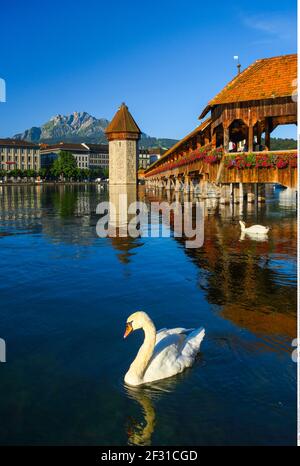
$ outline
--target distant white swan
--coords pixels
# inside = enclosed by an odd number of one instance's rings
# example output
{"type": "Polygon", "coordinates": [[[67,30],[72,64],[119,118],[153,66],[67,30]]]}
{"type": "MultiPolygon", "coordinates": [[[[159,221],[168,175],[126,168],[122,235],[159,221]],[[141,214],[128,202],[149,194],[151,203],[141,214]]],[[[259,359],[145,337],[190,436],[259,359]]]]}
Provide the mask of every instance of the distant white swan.
{"type": "Polygon", "coordinates": [[[246,228],[245,222],[243,221],[239,221],[241,227],[241,231],[242,233],[246,233],[252,235],[266,235],[270,229],[270,227],[266,227],[261,225],[254,225],[250,227],[246,228]]]}
{"type": "Polygon", "coordinates": [[[190,329],[179,328],[169,329],[162,329],[157,332],[153,322],[145,312],[135,312],[127,320],[124,339],[133,331],[139,329],[144,329],[145,338],[142,345],[124,378],[125,383],[132,386],[136,386],[167,378],[176,375],[192,365],[199,350],[200,346],[205,334],[204,328],[190,329]]]}

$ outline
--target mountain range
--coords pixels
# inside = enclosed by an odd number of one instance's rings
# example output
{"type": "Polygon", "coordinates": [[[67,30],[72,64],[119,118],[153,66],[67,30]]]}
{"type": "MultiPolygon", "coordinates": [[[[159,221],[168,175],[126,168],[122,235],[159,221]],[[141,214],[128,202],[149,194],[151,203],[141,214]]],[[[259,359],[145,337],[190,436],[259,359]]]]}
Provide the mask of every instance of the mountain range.
{"type": "MultiPolygon", "coordinates": [[[[102,118],[98,119],[86,112],[75,112],[69,115],[57,115],[53,117],[47,122],[40,127],[32,127],[26,130],[22,133],[17,134],[12,138],[37,143],[47,143],[68,142],[79,143],[83,142],[90,143],[108,143],[105,134],[105,128],[109,125],[109,120],[102,118]]],[[[151,137],[142,132],[139,146],[145,148],[154,147],[170,148],[178,141],[174,139],[151,137]]]]}
{"type": "MultiPolygon", "coordinates": [[[[46,143],[50,144],[59,142],[80,143],[84,142],[89,143],[108,143],[105,134],[105,128],[109,125],[109,120],[102,118],[98,119],[86,112],[75,112],[70,115],[57,115],[53,117],[47,122],[40,127],[33,127],[21,133],[14,136],[15,139],[38,143],[46,143]]],[[[139,146],[142,148],[159,147],[167,149],[173,146],[178,141],[174,139],[151,137],[144,133],[142,133],[139,146]]],[[[271,150],[281,150],[297,148],[297,141],[293,139],[271,138],[271,150]]]]}

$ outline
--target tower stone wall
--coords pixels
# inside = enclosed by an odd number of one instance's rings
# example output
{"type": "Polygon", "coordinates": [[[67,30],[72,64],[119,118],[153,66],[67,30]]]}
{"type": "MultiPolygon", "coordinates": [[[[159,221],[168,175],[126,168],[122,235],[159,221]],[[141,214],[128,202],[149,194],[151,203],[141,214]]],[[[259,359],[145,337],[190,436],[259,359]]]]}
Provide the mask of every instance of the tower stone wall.
{"type": "Polygon", "coordinates": [[[117,140],[119,139],[109,141],[109,185],[132,184],[137,184],[137,171],[138,151],[138,147],[137,140],[117,140]]]}
{"type": "Polygon", "coordinates": [[[127,106],[123,103],[118,110],[111,122],[106,129],[106,134],[109,141],[109,185],[132,185],[137,183],[138,144],[141,132],[135,121],[129,111],[127,106]]]}

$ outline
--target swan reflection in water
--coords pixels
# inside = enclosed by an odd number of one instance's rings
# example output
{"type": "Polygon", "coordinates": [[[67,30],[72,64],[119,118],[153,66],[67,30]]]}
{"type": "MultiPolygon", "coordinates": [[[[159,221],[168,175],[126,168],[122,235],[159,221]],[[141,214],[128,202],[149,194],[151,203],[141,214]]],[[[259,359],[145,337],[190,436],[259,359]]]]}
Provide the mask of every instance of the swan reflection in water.
{"type": "Polygon", "coordinates": [[[138,387],[124,386],[127,397],[138,403],[142,410],[143,421],[139,421],[131,417],[128,421],[126,426],[127,430],[128,440],[129,445],[143,446],[151,445],[152,436],[155,430],[156,422],[156,412],[155,405],[161,398],[169,393],[173,392],[177,384],[182,378],[186,376],[186,372],[178,375],[175,377],[155,382],[138,387]]]}

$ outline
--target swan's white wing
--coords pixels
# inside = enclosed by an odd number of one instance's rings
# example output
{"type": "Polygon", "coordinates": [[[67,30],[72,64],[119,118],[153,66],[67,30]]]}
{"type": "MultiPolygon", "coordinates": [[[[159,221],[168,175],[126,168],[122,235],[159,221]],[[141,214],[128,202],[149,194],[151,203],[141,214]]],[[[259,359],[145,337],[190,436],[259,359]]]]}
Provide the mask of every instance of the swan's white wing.
{"type": "Polygon", "coordinates": [[[163,328],[156,332],[156,344],[161,341],[161,340],[167,336],[174,334],[186,334],[194,330],[195,329],[187,329],[179,327],[180,328],[175,328],[171,329],[163,328]]]}
{"type": "Polygon", "coordinates": [[[187,329],[177,329],[163,330],[157,338],[157,340],[152,357],[146,370],[143,378],[145,383],[170,377],[181,372],[186,368],[191,366],[199,349],[200,345],[205,333],[203,328],[194,330],[188,335],[186,335],[187,329]]]}
{"type": "Polygon", "coordinates": [[[247,230],[250,232],[263,233],[265,233],[269,231],[269,227],[261,226],[263,225],[254,225],[246,229],[247,230]]]}
{"type": "Polygon", "coordinates": [[[186,358],[184,359],[190,358],[192,363],[196,355],[199,351],[200,349],[200,345],[205,335],[205,330],[202,326],[201,328],[196,329],[189,334],[185,340],[184,345],[181,352],[181,357],[186,358]]]}

